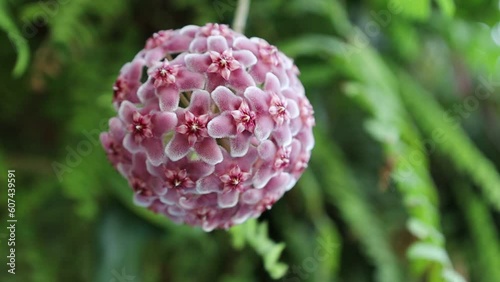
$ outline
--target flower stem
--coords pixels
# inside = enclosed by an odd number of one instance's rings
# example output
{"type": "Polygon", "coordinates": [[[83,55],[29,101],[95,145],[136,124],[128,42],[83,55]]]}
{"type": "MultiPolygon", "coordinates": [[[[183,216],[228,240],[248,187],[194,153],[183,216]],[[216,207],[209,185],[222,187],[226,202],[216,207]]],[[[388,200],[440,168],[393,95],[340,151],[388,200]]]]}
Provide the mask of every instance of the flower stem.
{"type": "Polygon", "coordinates": [[[243,34],[244,32],[245,27],[249,11],[250,5],[250,0],[238,0],[238,5],[237,5],[235,17],[233,23],[233,29],[238,32],[243,34]]]}
{"type": "Polygon", "coordinates": [[[185,107],[188,107],[190,104],[190,100],[187,98],[185,93],[181,93],[180,97],[181,105],[185,107]]]}

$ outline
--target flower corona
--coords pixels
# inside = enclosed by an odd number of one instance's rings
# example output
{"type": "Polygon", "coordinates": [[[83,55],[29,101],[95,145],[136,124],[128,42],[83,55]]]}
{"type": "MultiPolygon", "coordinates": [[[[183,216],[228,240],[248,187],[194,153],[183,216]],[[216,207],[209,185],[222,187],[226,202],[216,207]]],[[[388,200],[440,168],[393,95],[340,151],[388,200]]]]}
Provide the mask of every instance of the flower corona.
{"type": "Polygon", "coordinates": [[[118,115],[110,119],[110,130],[101,134],[101,142],[112,165],[127,179],[134,194],[134,203],[166,216],[176,222],[199,226],[208,231],[218,228],[227,228],[258,216],[271,206],[293,187],[307,166],[314,143],[312,128],[315,124],[312,107],[298,78],[299,72],[293,61],[263,39],[246,37],[221,24],[208,24],[202,27],[188,26],[178,30],[159,31],[146,41],[145,48],[138,53],[132,61],[124,65],[113,87],[113,103],[118,115]]]}

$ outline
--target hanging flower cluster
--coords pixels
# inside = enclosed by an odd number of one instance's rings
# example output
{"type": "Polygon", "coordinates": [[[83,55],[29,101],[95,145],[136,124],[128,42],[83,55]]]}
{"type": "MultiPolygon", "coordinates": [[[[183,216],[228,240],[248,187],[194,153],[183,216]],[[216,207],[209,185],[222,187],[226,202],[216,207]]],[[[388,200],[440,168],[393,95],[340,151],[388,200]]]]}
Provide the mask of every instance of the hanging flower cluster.
{"type": "Polygon", "coordinates": [[[273,205],[287,191],[292,188],[307,166],[314,143],[312,128],[315,124],[311,105],[298,78],[298,69],[288,57],[261,38],[248,38],[225,25],[209,24],[202,27],[187,26],[179,30],[160,31],[148,39],[145,46],[130,63],[124,65],[114,85],[113,104],[119,114],[109,120],[110,130],[101,134],[101,141],[111,163],[128,181],[134,192],[134,203],[167,216],[176,222],[199,226],[208,231],[218,228],[226,228],[258,216],[273,205]]]}

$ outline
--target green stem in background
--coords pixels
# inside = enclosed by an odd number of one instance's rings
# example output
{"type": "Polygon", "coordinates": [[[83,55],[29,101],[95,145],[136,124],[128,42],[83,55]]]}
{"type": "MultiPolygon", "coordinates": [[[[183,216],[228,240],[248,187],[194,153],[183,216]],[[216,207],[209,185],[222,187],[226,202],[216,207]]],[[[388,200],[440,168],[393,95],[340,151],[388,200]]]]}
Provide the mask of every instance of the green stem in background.
{"type": "Polygon", "coordinates": [[[300,178],[297,189],[301,192],[301,196],[304,200],[305,211],[313,223],[317,233],[318,238],[317,241],[317,248],[324,248],[323,243],[325,239],[333,242],[332,246],[334,246],[336,250],[328,250],[330,255],[320,261],[318,270],[314,274],[315,281],[334,281],[339,278],[340,264],[342,245],[342,239],[335,222],[324,212],[327,210],[325,204],[322,199],[323,193],[320,181],[314,174],[312,170],[307,170],[300,178]]]}
{"type": "Polygon", "coordinates": [[[235,17],[232,25],[234,30],[238,32],[243,34],[244,32],[245,27],[249,11],[250,5],[250,0],[239,0],[237,5],[235,17]]]}
{"type": "Polygon", "coordinates": [[[186,93],[181,93],[180,98],[180,99],[182,106],[187,107],[190,105],[190,99],[186,97],[186,93]]]}
{"type": "Polygon", "coordinates": [[[473,277],[480,277],[481,281],[496,281],[500,276],[500,270],[498,267],[500,264],[500,245],[496,238],[499,238],[498,230],[495,227],[494,219],[491,214],[487,202],[471,188],[469,184],[457,181],[452,190],[454,193],[458,204],[465,216],[465,221],[468,228],[471,241],[464,243],[475,251],[469,253],[474,259],[470,261],[474,263],[470,265],[473,277]]]}

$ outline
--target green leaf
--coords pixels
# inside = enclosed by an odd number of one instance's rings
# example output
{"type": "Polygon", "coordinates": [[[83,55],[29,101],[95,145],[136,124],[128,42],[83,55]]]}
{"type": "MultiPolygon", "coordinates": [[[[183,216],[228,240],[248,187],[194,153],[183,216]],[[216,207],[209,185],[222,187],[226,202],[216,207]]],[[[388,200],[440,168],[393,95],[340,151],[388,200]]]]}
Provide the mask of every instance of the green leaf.
{"type": "Polygon", "coordinates": [[[234,248],[238,250],[242,250],[244,248],[246,241],[246,232],[251,229],[253,230],[255,227],[249,225],[256,225],[256,221],[250,221],[246,222],[247,226],[242,225],[238,225],[234,226],[230,229],[230,232],[232,240],[232,244],[234,248]]]}
{"type": "Polygon", "coordinates": [[[449,258],[444,249],[433,244],[418,242],[411,245],[407,253],[408,257],[412,259],[422,259],[430,261],[434,261],[439,263],[443,265],[447,265],[450,264],[449,258]]]}
{"type": "Polygon", "coordinates": [[[246,244],[253,248],[262,258],[264,263],[264,267],[269,274],[274,279],[282,278],[286,274],[288,267],[286,264],[279,262],[279,258],[285,247],[285,243],[276,243],[268,237],[267,223],[258,223],[254,218],[240,225],[232,227],[229,231],[233,238],[232,240],[234,248],[241,249],[246,244]]]}
{"type": "Polygon", "coordinates": [[[282,277],[287,273],[288,267],[286,264],[278,262],[282,252],[285,248],[285,244],[284,243],[280,243],[278,244],[273,246],[264,257],[264,265],[265,269],[269,272],[270,276],[274,279],[278,279],[282,277]]]}
{"type": "Polygon", "coordinates": [[[414,235],[421,239],[430,238],[435,242],[444,241],[443,235],[434,227],[427,224],[423,222],[416,218],[412,218],[407,222],[408,230],[414,235]]]}

